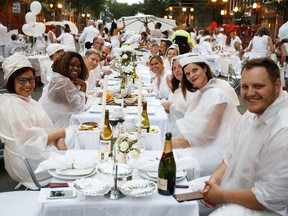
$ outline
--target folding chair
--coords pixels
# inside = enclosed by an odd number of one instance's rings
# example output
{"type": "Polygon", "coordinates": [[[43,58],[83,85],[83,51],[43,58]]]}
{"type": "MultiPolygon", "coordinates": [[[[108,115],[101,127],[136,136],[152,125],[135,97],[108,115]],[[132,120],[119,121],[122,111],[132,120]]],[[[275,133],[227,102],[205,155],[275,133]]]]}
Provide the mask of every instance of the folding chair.
{"type": "Polygon", "coordinates": [[[16,141],[12,138],[7,136],[0,133],[1,140],[5,143],[4,152],[4,158],[5,168],[8,173],[12,179],[19,182],[19,184],[14,188],[17,189],[22,185],[31,190],[40,190],[42,186],[48,185],[49,181],[50,183],[52,179],[52,177],[45,173],[44,174],[36,175],[42,180],[38,180],[36,176],[33,171],[33,169],[27,158],[9,149],[9,142],[14,142],[16,141]],[[10,161],[11,158],[13,158],[13,161],[10,161]]]}
{"type": "Polygon", "coordinates": [[[228,78],[227,80],[232,87],[236,90],[240,87],[241,81],[241,75],[236,73],[236,72],[233,65],[232,64],[231,62],[229,65],[228,74],[228,78]]]}

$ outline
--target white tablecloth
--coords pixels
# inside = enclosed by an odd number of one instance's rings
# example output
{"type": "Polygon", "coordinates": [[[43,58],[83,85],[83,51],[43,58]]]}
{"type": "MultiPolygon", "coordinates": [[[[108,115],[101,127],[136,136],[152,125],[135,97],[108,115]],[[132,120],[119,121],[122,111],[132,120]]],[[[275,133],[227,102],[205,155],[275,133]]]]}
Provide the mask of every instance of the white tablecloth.
{"type": "MultiPolygon", "coordinates": [[[[104,215],[131,216],[173,216],[177,215],[186,216],[198,216],[198,205],[196,201],[194,201],[179,203],[171,196],[162,196],[156,192],[149,196],[141,198],[125,197],[115,200],[111,200],[103,196],[95,197],[87,197],[81,200],[77,199],[66,200],[62,202],[52,202],[42,203],[42,206],[40,216],[61,216],[65,215],[74,216],[87,216],[104,215]]],[[[159,151],[145,151],[142,156],[155,159],[155,155],[160,158],[161,152],[159,151]]],[[[77,154],[93,154],[97,155],[96,151],[83,151],[71,150],[66,153],[70,155],[77,154]]],[[[180,189],[176,188],[176,194],[191,192],[191,189],[180,189]]],[[[132,178],[135,179],[141,178],[135,171],[132,178]]],[[[176,182],[180,184],[187,184],[186,179],[176,182]]],[[[64,180],[54,178],[54,182],[60,182],[64,180]]],[[[101,178],[99,173],[97,173],[94,178],[101,178]]]]}
{"type": "MultiPolygon", "coordinates": [[[[149,121],[150,119],[150,125],[157,125],[160,129],[162,138],[164,138],[168,125],[168,118],[166,113],[164,109],[160,104],[160,101],[157,105],[154,100],[149,99],[148,103],[148,107],[147,109],[149,110],[149,103],[153,109],[153,114],[149,114],[148,110],[149,121]]],[[[100,123],[101,119],[101,112],[91,112],[91,109],[84,112],[72,115],[70,121],[70,125],[79,125],[84,122],[96,122],[100,123]]],[[[137,120],[137,116],[136,112],[135,114],[128,113],[125,115],[129,118],[136,118],[137,120]]],[[[101,110],[101,106],[99,106],[99,110],[101,110]]],[[[125,113],[125,108],[124,111],[125,113]]]]}
{"type": "Polygon", "coordinates": [[[41,207],[41,204],[37,202],[40,192],[38,191],[14,191],[10,192],[4,192],[0,193],[0,215],[3,216],[37,216],[40,211],[41,207]]]}

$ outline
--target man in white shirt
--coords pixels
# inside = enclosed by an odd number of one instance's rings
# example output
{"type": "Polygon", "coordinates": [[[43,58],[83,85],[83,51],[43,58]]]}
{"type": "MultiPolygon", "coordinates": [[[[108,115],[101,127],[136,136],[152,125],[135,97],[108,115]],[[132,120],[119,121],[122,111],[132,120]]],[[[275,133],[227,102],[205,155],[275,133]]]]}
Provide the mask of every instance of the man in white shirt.
{"type": "Polygon", "coordinates": [[[5,57],[5,45],[6,45],[8,41],[7,40],[7,27],[2,24],[0,20],[0,56],[5,57]]]}
{"type": "Polygon", "coordinates": [[[151,35],[151,38],[162,38],[162,34],[160,29],[162,25],[160,22],[156,22],[155,27],[154,25],[154,30],[150,30],[148,26],[148,23],[144,23],[145,29],[146,27],[146,32],[151,35]]]}
{"type": "Polygon", "coordinates": [[[85,43],[89,42],[92,43],[94,38],[97,36],[101,36],[100,35],[99,31],[95,28],[94,24],[95,24],[93,20],[89,20],[88,25],[89,26],[85,27],[79,39],[79,42],[83,42],[85,43]]]}
{"type": "Polygon", "coordinates": [[[242,46],[242,41],[241,40],[236,34],[236,32],[231,32],[230,35],[231,39],[230,43],[230,47],[233,47],[234,49],[234,43],[237,42],[239,42],[242,46]]]}
{"type": "Polygon", "coordinates": [[[210,215],[216,216],[261,215],[288,215],[288,151],[288,106],[287,93],[281,90],[280,72],[278,66],[269,58],[249,60],[243,67],[241,82],[241,96],[248,110],[243,116],[238,125],[232,133],[229,148],[221,164],[206,183],[205,187],[202,191],[204,198],[201,202],[208,207],[220,207],[210,215]]]}

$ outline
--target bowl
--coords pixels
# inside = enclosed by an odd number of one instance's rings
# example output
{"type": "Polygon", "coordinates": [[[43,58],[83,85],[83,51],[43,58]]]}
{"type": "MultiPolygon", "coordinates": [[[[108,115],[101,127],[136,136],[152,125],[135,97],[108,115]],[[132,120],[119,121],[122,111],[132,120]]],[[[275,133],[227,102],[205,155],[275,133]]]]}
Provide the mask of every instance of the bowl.
{"type": "Polygon", "coordinates": [[[130,105],[134,104],[137,100],[137,97],[133,97],[129,98],[125,98],[124,100],[125,104],[130,105]]]}
{"type": "Polygon", "coordinates": [[[121,104],[122,102],[122,98],[115,98],[114,96],[114,102],[117,104],[121,104]]]}

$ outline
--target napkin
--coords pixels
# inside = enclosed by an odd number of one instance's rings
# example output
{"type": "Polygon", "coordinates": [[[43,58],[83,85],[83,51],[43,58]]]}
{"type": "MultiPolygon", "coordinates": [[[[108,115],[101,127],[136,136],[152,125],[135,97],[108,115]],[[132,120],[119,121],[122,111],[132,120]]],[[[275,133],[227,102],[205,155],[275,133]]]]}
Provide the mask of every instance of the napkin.
{"type": "MultiPolygon", "coordinates": [[[[189,157],[176,158],[175,160],[176,166],[177,171],[188,170],[194,170],[194,175],[195,177],[199,177],[200,175],[200,169],[198,161],[194,158],[189,156],[189,157]]],[[[148,171],[158,171],[159,161],[159,159],[152,160],[150,159],[145,158],[145,159],[142,158],[134,164],[134,166],[136,169],[148,171]]]]}
{"type": "Polygon", "coordinates": [[[47,160],[43,161],[40,163],[35,171],[35,173],[43,172],[43,171],[51,169],[84,169],[95,166],[96,162],[95,164],[96,160],[93,158],[73,158],[65,156],[66,155],[59,154],[52,152],[47,160]]]}

